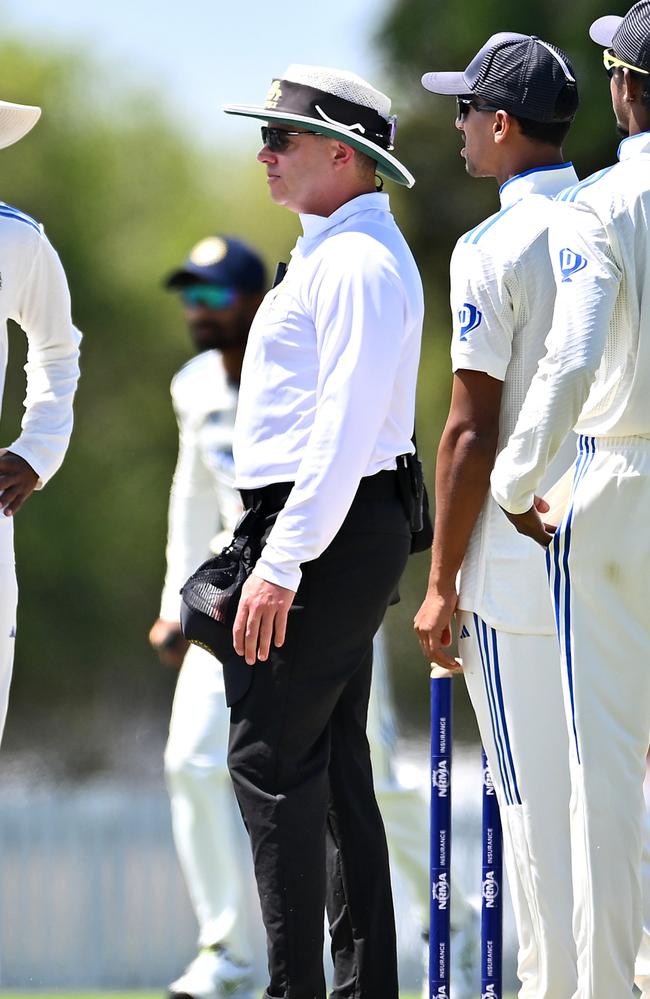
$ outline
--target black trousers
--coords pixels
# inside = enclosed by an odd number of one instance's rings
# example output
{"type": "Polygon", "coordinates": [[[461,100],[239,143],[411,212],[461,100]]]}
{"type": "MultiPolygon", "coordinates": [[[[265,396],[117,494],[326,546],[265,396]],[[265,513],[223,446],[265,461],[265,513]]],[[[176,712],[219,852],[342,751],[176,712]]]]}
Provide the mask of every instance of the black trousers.
{"type": "Polygon", "coordinates": [[[395,929],[385,832],[374,794],[369,748],[365,732],[372,668],[372,641],[405,566],[411,539],[404,510],[396,494],[393,473],[382,473],[364,481],[341,529],[321,558],[303,565],[302,581],[291,609],[284,647],[273,650],[267,663],[256,664],[253,682],[244,698],[232,706],[228,765],[251,842],[258,888],[267,936],[270,981],[265,999],[324,999],[323,946],[324,910],[328,913],[334,969],[334,999],[398,999],[395,929]]]}

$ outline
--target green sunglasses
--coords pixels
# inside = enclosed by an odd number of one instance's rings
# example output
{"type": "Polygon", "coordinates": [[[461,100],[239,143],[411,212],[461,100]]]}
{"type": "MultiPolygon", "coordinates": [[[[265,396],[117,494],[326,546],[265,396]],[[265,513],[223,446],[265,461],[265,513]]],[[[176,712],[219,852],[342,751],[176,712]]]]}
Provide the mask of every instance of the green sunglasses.
{"type": "Polygon", "coordinates": [[[235,304],[238,296],[238,290],[218,285],[202,284],[197,284],[186,287],[181,290],[181,298],[186,306],[201,306],[211,309],[218,310],[228,308],[235,304]]]}

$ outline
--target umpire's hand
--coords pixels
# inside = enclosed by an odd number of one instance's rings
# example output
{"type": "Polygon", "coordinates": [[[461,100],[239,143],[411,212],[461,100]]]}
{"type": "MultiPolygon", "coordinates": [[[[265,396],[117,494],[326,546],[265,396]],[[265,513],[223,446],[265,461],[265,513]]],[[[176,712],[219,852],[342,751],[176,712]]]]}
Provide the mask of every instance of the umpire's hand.
{"type": "Polygon", "coordinates": [[[38,474],[25,459],[9,451],[4,451],[0,457],[0,506],[5,516],[13,516],[19,510],[35,489],[38,483],[38,474]]]}
{"type": "Polygon", "coordinates": [[[243,655],[247,664],[254,665],[257,659],[262,662],[267,661],[272,639],[275,647],[281,647],[285,639],[288,613],[295,596],[294,591],[266,581],[253,573],[248,579],[243,587],[233,628],[233,644],[238,655],[243,655]]]}

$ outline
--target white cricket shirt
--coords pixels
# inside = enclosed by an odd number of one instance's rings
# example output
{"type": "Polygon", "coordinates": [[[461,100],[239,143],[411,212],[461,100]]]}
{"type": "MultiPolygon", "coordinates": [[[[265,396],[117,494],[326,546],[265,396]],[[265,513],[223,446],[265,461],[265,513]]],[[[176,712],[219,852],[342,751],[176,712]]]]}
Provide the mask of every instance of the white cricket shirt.
{"type": "MultiPolygon", "coordinates": [[[[500,188],[501,210],[460,238],[451,259],[451,305],[453,321],[452,358],[453,370],[481,371],[503,382],[498,447],[503,447],[509,437],[544,348],[551,323],[555,286],[548,250],[547,227],[556,205],[550,199],[578,180],[571,163],[528,171],[508,181],[500,188]]],[[[516,534],[493,499],[488,495],[473,531],[461,569],[459,584],[459,608],[478,613],[490,626],[510,632],[549,634],[555,632],[543,553],[532,540],[516,534]]],[[[545,484],[549,487],[567,468],[575,456],[575,439],[568,439],[545,484]]]]}
{"type": "MultiPolygon", "coordinates": [[[[66,278],[58,256],[49,242],[41,225],[29,216],[13,207],[0,202],[0,401],[3,395],[8,355],[7,321],[11,319],[20,325],[28,340],[25,409],[19,437],[11,443],[1,442],[4,447],[25,459],[39,476],[39,487],[46,483],[61,465],[69,442],[73,423],[73,400],[79,375],[79,346],[81,335],[72,324],[70,299],[66,278]]],[[[0,514],[0,561],[13,560],[11,519],[0,514]]]]}
{"type": "Polygon", "coordinates": [[[253,490],[278,481],[296,483],[270,535],[254,573],[268,581],[296,590],[301,579],[300,564],[318,557],[333,539],[345,518],[362,477],[396,467],[395,456],[412,451],[415,391],[423,315],[423,288],[413,257],[389,210],[388,195],[376,193],[356,197],[328,217],[300,215],[304,235],[297,240],[284,281],[266,295],[251,328],[244,363],[234,445],[237,487],[253,490]]]}
{"type": "Polygon", "coordinates": [[[650,312],[647,304],[650,293],[650,252],[648,222],[650,215],[650,132],[625,139],[619,147],[619,162],[587,179],[564,195],[549,232],[549,245],[557,286],[556,306],[547,352],[532,383],[512,437],[497,460],[492,477],[492,493],[502,506],[515,514],[529,509],[541,478],[568,428],[595,437],[650,436],[650,312]]]}
{"type": "Polygon", "coordinates": [[[166,556],[167,568],[161,601],[160,618],[169,621],[178,621],[180,616],[180,588],[189,576],[209,555],[212,541],[217,532],[232,532],[242,511],[241,499],[234,485],[234,464],[232,454],[232,443],[238,393],[237,388],[227,377],[220,352],[215,349],[201,353],[185,364],[174,377],[171,384],[172,401],[179,428],[179,451],[170,494],[166,556]]]}

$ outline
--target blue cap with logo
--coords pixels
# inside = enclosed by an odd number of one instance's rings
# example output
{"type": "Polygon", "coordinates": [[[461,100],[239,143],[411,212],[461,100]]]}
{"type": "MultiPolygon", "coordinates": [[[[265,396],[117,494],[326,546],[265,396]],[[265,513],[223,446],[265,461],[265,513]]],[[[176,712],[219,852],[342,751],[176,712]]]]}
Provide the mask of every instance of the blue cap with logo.
{"type": "Polygon", "coordinates": [[[183,265],[168,276],[164,282],[166,288],[177,290],[192,284],[201,283],[221,286],[243,292],[259,292],[265,290],[266,282],[266,271],[264,263],[258,253],[240,240],[225,236],[209,236],[199,241],[192,249],[183,265]]]}

